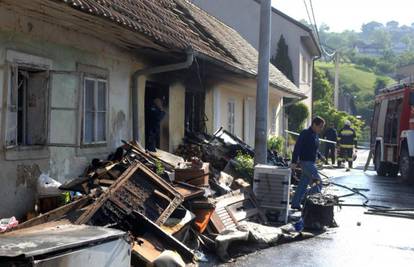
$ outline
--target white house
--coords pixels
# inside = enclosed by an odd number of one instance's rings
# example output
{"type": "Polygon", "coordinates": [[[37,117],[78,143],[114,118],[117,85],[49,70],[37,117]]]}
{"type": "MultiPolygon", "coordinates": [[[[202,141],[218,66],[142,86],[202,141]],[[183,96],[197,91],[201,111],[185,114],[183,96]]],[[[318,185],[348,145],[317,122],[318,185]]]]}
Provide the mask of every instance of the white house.
{"type": "MultiPolygon", "coordinates": [[[[312,111],[312,87],[313,61],[317,58],[321,56],[321,50],[313,32],[310,28],[280,11],[272,7],[271,42],[271,50],[272,56],[276,56],[277,44],[281,35],[283,35],[289,48],[289,56],[292,62],[294,83],[308,98],[303,102],[307,104],[310,111],[312,111]]],[[[217,18],[236,30],[254,47],[258,50],[259,46],[260,1],[256,0],[190,0],[195,4],[217,18]]]]}

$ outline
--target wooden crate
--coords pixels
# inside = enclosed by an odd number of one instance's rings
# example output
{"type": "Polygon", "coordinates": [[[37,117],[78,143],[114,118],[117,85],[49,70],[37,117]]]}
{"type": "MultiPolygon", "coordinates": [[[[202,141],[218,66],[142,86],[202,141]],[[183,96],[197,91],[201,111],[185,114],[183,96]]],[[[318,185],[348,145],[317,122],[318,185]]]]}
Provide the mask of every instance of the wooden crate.
{"type": "Polygon", "coordinates": [[[175,169],[175,181],[178,182],[183,182],[197,186],[207,186],[209,185],[208,180],[209,182],[209,163],[203,163],[203,164],[202,168],[198,169],[188,168],[190,169],[183,169],[179,168],[175,169]]]}

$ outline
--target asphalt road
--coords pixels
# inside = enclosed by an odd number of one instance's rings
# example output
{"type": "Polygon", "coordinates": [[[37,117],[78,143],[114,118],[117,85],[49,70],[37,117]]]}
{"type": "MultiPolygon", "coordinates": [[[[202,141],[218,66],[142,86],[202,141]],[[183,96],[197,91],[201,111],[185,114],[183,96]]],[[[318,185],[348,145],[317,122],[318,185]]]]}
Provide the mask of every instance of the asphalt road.
{"type": "MultiPolygon", "coordinates": [[[[270,266],[310,266],[314,267],[351,266],[414,266],[414,220],[410,219],[389,217],[363,214],[368,209],[360,207],[344,207],[336,209],[335,218],[340,227],[329,229],[325,232],[312,238],[301,241],[289,243],[273,247],[237,258],[234,263],[220,264],[216,266],[259,266],[263,267],[270,266]]],[[[372,169],[364,173],[362,169],[367,155],[367,151],[360,151],[356,168],[349,173],[342,169],[328,169],[324,171],[334,182],[356,188],[365,188],[370,190],[366,194],[370,200],[369,204],[388,206],[396,208],[414,208],[414,186],[409,186],[401,182],[396,178],[378,177],[372,169]]],[[[345,203],[361,203],[365,200],[359,196],[353,196],[344,199],[345,203]]],[[[339,195],[347,194],[346,190],[331,186],[326,191],[339,195]]]]}

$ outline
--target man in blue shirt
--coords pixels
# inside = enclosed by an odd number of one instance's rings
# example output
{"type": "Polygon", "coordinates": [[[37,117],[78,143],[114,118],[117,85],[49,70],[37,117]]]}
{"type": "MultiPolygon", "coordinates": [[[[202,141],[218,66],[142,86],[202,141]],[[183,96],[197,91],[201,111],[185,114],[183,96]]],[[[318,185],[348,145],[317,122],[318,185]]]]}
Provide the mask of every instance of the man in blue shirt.
{"type": "Polygon", "coordinates": [[[319,139],[318,135],[322,132],[326,122],[320,117],[315,117],[312,121],[311,126],[307,129],[303,130],[298,138],[293,152],[291,168],[296,170],[298,162],[302,170],[302,175],[293,198],[291,206],[294,209],[301,209],[301,202],[307,190],[307,186],[312,183],[314,184],[309,192],[310,194],[320,192],[322,187],[321,179],[316,168],[316,161],[317,157],[323,159],[323,156],[319,152],[319,139]]]}

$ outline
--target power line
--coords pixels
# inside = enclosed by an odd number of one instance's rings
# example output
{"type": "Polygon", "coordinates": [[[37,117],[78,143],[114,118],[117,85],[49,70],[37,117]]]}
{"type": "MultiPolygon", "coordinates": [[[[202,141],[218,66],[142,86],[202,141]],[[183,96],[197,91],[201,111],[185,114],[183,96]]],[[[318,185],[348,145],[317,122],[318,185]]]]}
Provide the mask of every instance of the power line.
{"type": "Polygon", "coordinates": [[[316,21],[313,7],[312,0],[309,0],[312,14],[314,25],[315,30],[318,38],[319,44],[321,44],[320,36],[319,34],[318,27],[316,21]]]}
{"type": "Polygon", "coordinates": [[[337,52],[335,49],[332,53],[330,53],[326,50],[324,45],[320,44],[321,49],[324,54],[328,57],[332,59],[335,55],[337,52]]]}
{"type": "Polygon", "coordinates": [[[325,48],[321,41],[319,32],[316,20],[316,18],[313,6],[312,0],[309,0],[309,4],[312,14],[312,19],[311,17],[308,6],[306,2],[306,0],[303,0],[306,10],[310,24],[315,32],[320,46],[321,48],[322,53],[325,54],[325,57],[330,58],[331,61],[334,56],[335,56],[337,52],[335,49],[330,49],[334,51],[330,53],[325,49],[325,48]]]}
{"type": "Polygon", "coordinates": [[[312,27],[312,22],[308,8],[306,1],[307,0],[303,0],[306,10],[309,22],[312,27]]]}

